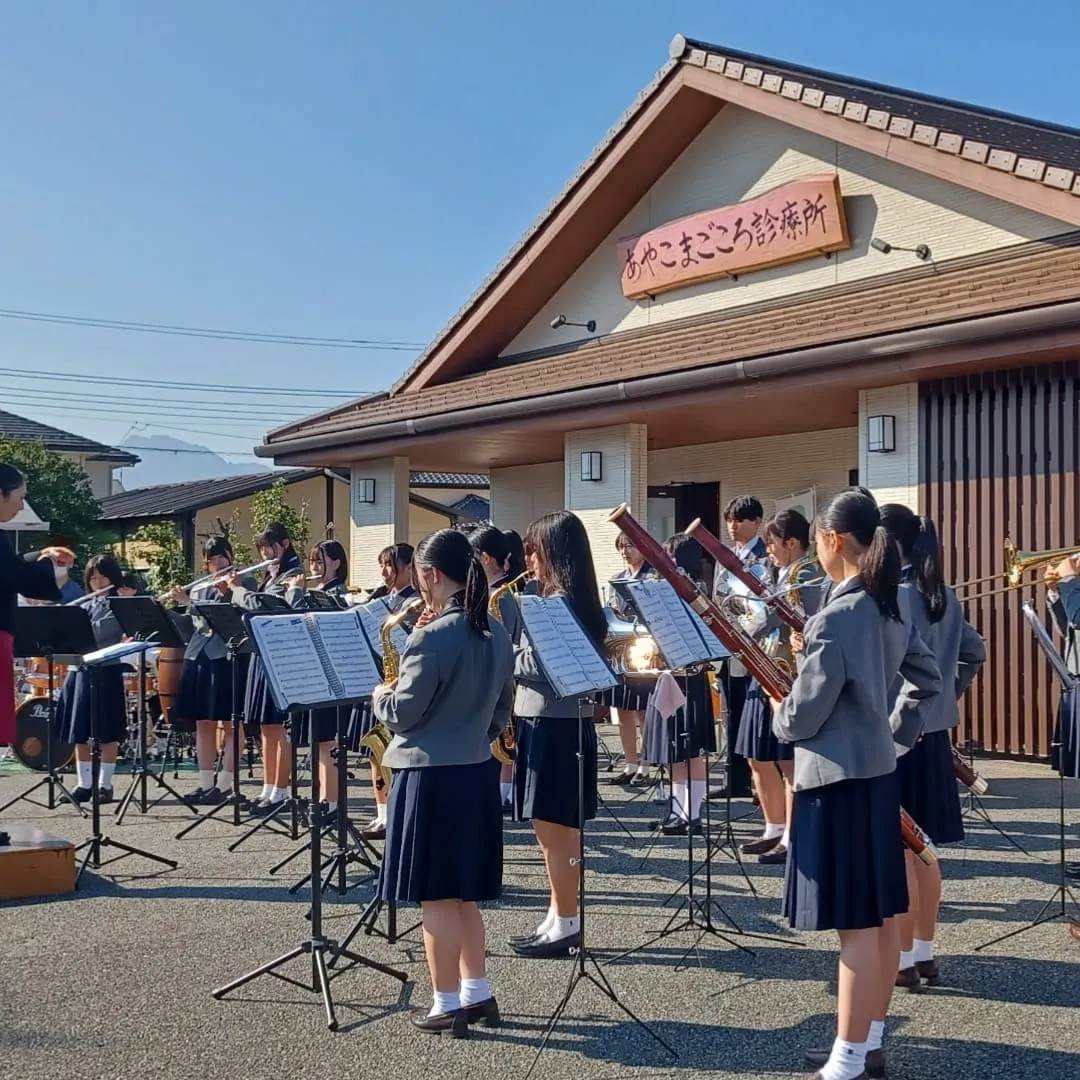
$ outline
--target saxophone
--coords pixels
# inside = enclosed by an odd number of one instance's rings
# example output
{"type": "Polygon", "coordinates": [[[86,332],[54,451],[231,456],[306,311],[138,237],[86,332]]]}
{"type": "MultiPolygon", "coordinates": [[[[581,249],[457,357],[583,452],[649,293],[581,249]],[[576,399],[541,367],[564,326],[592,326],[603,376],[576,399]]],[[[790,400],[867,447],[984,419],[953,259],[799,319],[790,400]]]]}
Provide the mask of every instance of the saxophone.
{"type": "MultiPolygon", "coordinates": [[[[393,683],[398,678],[400,667],[400,656],[392,640],[391,631],[406,620],[423,602],[422,597],[416,597],[405,604],[385,620],[380,628],[380,637],[383,653],[383,671],[385,684],[393,683]]],[[[381,790],[389,789],[392,779],[392,769],[382,764],[383,757],[392,739],[391,732],[381,723],[376,721],[360,741],[360,745],[368,750],[379,774],[378,784],[381,790]]]]}
{"type": "MultiPolygon", "coordinates": [[[[533,576],[529,570],[514,579],[500,586],[491,592],[489,599],[489,614],[502,624],[503,620],[499,603],[503,595],[517,596],[533,576]]],[[[491,744],[492,755],[503,764],[511,764],[515,760],[516,750],[516,732],[512,714],[508,726],[491,744]]]]}

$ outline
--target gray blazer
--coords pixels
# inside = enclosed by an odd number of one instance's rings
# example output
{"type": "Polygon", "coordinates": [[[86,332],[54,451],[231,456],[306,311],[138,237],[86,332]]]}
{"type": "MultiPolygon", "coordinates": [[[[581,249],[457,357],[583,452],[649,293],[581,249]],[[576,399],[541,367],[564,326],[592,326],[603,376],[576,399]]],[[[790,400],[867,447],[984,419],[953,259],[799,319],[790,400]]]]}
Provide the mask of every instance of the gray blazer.
{"type": "Polygon", "coordinates": [[[372,703],[373,715],[394,734],[382,760],[394,769],[475,764],[491,758],[491,742],[509,725],[513,696],[513,650],[505,630],[490,618],[491,637],[482,638],[473,632],[459,606],[453,605],[411,633],[400,659],[399,679],[390,687],[375,694],[372,703]]]}
{"type": "Polygon", "coordinates": [[[498,600],[499,611],[502,624],[514,646],[519,645],[523,627],[523,623],[520,609],[517,599],[509,593],[504,593],[498,600]]]}
{"type": "MultiPolygon", "coordinates": [[[[203,654],[210,660],[224,659],[227,654],[226,643],[218,635],[214,635],[205,619],[189,609],[188,611],[175,613],[174,620],[182,631],[190,635],[185,650],[184,659],[193,661],[203,654]]],[[[222,594],[216,586],[204,585],[192,589],[189,595],[193,603],[229,603],[233,593],[222,594]]],[[[254,591],[257,587],[254,578],[246,576],[241,579],[242,588],[254,591]]]]}
{"type": "Polygon", "coordinates": [[[794,786],[797,791],[817,788],[848,779],[865,779],[889,774],[897,768],[894,741],[913,746],[941,689],[941,675],[933,655],[911,624],[884,617],[857,577],[833,589],[828,603],[806,623],[803,659],[790,694],[773,714],[773,729],[777,737],[795,744],[794,786]],[[898,671],[905,681],[890,710],[890,688],[898,671]]]}
{"type": "Polygon", "coordinates": [[[1065,661],[1069,671],[1073,674],[1080,674],[1080,578],[1070,578],[1060,583],[1057,589],[1047,595],[1047,604],[1057,629],[1065,640],[1065,661]]]}

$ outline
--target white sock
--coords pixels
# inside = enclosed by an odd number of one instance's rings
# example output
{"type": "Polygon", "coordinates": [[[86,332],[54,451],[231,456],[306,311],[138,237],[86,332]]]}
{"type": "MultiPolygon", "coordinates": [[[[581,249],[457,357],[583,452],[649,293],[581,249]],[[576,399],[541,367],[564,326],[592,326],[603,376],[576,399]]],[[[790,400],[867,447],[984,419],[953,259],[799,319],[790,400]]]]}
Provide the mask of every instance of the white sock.
{"type": "Polygon", "coordinates": [[[690,820],[695,821],[699,820],[701,816],[701,808],[706,794],[707,784],[705,780],[701,780],[691,779],[689,783],[689,798],[690,820]]]}
{"type": "Polygon", "coordinates": [[[865,1067],[866,1043],[853,1043],[837,1038],[834,1042],[830,1057],[821,1070],[822,1080],[853,1080],[863,1072],[865,1067]]]}
{"type": "Polygon", "coordinates": [[[234,784],[234,773],[223,769],[218,774],[216,785],[221,792],[231,792],[234,784]]]}
{"type": "Polygon", "coordinates": [[[876,1020],[871,1022],[868,1039],[866,1045],[867,1051],[882,1049],[885,1026],[884,1020],[876,1020]]]}
{"type": "Polygon", "coordinates": [[[636,775],[647,776],[650,774],[650,766],[644,762],[640,762],[636,768],[636,775]]]}
{"type": "Polygon", "coordinates": [[[564,917],[556,915],[552,924],[544,936],[544,940],[548,942],[555,942],[560,941],[578,932],[580,928],[580,916],[564,917]]]}
{"type": "Polygon", "coordinates": [[[213,769],[199,769],[199,788],[204,791],[208,791],[214,787],[214,773],[213,769]]]}
{"type": "Polygon", "coordinates": [[[387,824],[388,804],[386,803],[376,803],[376,819],[379,824],[384,826],[387,824]]]}
{"type": "Polygon", "coordinates": [[[445,992],[433,991],[433,1004],[428,1016],[434,1016],[458,1011],[461,1007],[459,991],[445,992]]]}
{"type": "Polygon", "coordinates": [[[541,937],[545,936],[554,924],[557,917],[557,910],[553,904],[549,908],[545,917],[537,927],[535,931],[536,936],[541,937]]]}
{"type": "Polygon", "coordinates": [[[915,962],[928,962],[932,960],[934,955],[933,948],[933,942],[915,939],[913,943],[913,957],[915,962]]]}
{"type": "Polygon", "coordinates": [[[264,801],[269,798],[273,786],[266,782],[265,782],[258,798],[264,801]]]}
{"type": "Polygon", "coordinates": [[[111,789],[115,767],[115,762],[100,762],[99,789],[111,789]]]}
{"type": "Polygon", "coordinates": [[[460,1003],[462,1007],[466,1007],[487,1001],[493,996],[489,980],[485,978],[472,979],[464,977],[461,981],[460,996],[460,1003]]]}
{"type": "Polygon", "coordinates": [[[269,793],[267,797],[271,803],[275,804],[285,801],[288,796],[288,789],[271,785],[269,793]]]}
{"type": "Polygon", "coordinates": [[[513,782],[500,782],[500,790],[502,802],[505,804],[511,801],[513,790],[513,782]]]}
{"type": "Polygon", "coordinates": [[[93,783],[92,768],[92,761],[88,760],[77,760],[78,787],[88,790],[91,789],[93,783]]]}
{"type": "Polygon", "coordinates": [[[900,954],[899,967],[901,971],[906,970],[914,966],[915,961],[914,952],[912,951],[904,951],[902,950],[900,954]]]}
{"type": "Polygon", "coordinates": [[[765,829],[762,839],[769,840],[782,837],[785,827],[781,824],[775,824],[766,822],[765,829]]]}
{"type": "Polygon", "coordinates": [[[672,781],[672,813],[685,821],[689,820],[688,813],[688,785],[684,782],[672,781]]]}
{"type": "Polygon", "coordinates": [[[790,832],[789,828],[785,827],[782,835],[780,844],[787,850],[790,846],[790,832]]]}

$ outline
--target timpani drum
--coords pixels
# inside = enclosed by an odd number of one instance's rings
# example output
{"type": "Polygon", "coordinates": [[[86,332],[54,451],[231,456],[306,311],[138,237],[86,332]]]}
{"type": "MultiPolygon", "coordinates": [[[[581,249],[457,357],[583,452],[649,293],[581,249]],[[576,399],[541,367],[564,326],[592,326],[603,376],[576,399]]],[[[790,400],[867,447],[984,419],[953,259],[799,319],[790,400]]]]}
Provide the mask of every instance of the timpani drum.
{"type": "Polygon", "coordinates": [[[184,649],[161,649],[157,661],[157,689],[163,716],[171,723],[171,711],[176,701],[179,692],[184,662],[184,649]]]}

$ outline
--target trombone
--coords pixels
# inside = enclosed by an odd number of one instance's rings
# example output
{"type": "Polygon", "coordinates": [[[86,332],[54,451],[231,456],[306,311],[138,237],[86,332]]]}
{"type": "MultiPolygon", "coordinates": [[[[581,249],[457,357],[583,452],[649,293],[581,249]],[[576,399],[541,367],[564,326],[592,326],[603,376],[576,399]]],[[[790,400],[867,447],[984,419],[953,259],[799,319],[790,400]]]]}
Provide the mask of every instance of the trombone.
{"type": "Polygon", "coordinates": [[[1080,553],[1080,545],[1040,551],[1030,551],[1018,550],[1010,540],[1006,538],[1004,553],[1004,569],[998,574],[971,579],[957,584],[954,589],[958,594],[973,587],[991,581],[1000,582],[996,587],[959,596],[962,601],[976,600],[1037,584],[1023,581],[1023,576],[1033,570],[1046,565],[1080,553]]]}

